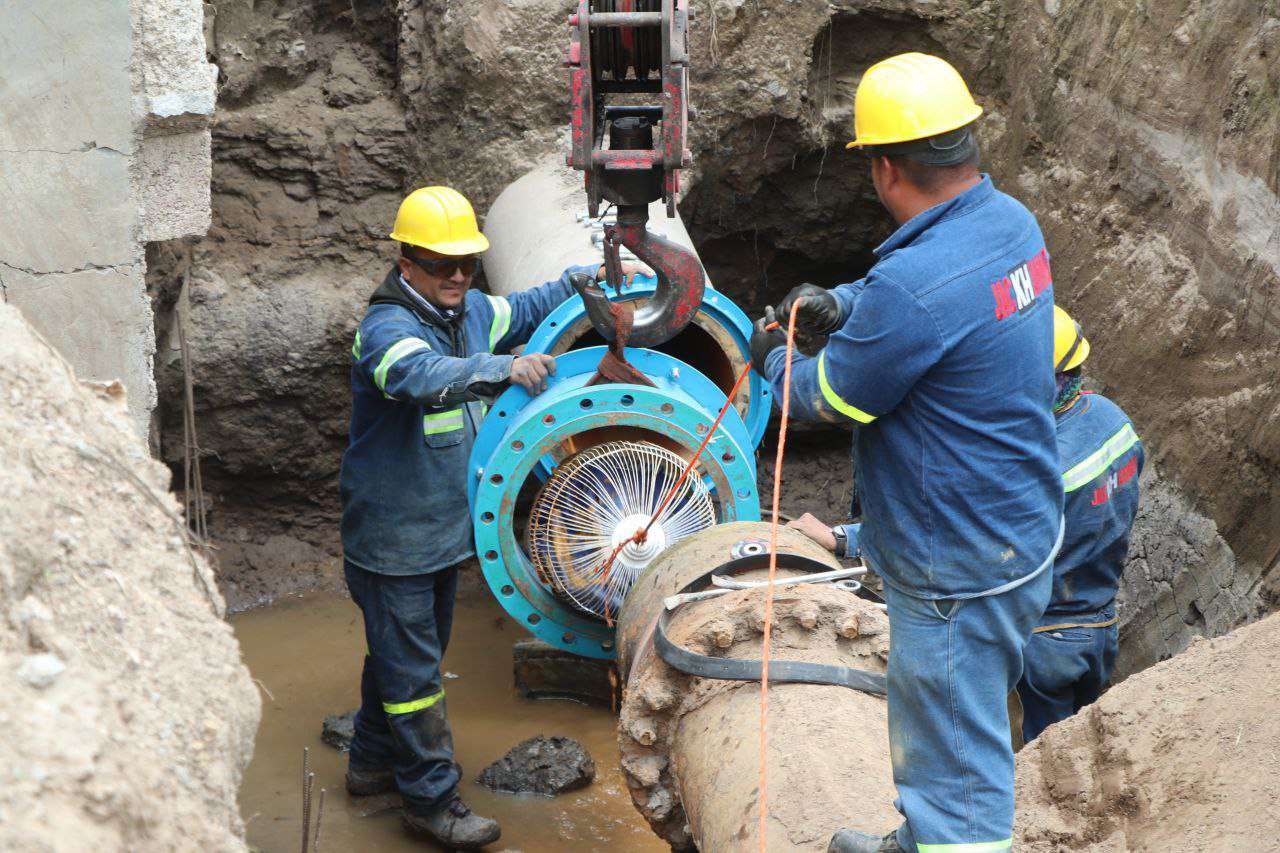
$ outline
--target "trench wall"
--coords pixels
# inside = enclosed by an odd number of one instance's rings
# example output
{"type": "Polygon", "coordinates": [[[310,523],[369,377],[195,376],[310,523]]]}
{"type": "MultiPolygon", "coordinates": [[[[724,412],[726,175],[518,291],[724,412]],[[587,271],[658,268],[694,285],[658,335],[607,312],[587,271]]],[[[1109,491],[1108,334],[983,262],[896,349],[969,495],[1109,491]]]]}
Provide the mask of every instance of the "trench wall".
{"type": "Polygon", "coordinates": [[[210,118],[214,109],[214,68],[205,61],[202,4],[196,0],[82,0],[73,4],[35,0],[0,5],[0,174],[0,293],[87,379],[123,381],[128,391],[129,416],[140,435],[146,435],[156,399],[152,360],[154,345],[152,317],[144,279],[144,242],[201,233],[209,226],[210,118]]]}

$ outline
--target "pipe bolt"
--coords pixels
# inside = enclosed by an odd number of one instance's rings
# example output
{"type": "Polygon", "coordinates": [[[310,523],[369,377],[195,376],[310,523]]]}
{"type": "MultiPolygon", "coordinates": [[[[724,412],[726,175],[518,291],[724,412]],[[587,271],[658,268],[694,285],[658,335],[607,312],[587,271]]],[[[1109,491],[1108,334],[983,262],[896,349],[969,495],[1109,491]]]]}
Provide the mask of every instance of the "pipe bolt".
{"type": "Polygon", "coordinates": [[[729,621],[722,619],[716,619],[706,625],[706,637],[716,648],[727,649],[733,645],[735,637],[733,625],[729,621]]]}
{"type": "Polygon", "coordinates": [[[817,608],[808,602],[798,605],[793,614],[796,622],[806,629],[811,630],[815,629],[818,623],[819,615],[817,608]]]}
{"type": "Polygon", "coordinates": [[[628,726],[628,731],[632,738],[643,746],[651,746],[657,741],[656,727],[652,718],[648,717],[641,717],[632,721],[628,726]]]}

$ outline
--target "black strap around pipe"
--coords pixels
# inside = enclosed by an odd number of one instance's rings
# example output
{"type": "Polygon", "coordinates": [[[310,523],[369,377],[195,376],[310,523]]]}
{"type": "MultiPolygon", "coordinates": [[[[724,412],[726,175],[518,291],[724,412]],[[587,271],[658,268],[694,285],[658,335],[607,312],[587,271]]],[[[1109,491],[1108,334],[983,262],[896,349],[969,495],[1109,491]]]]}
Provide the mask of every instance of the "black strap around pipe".
{"type": "MultiPolygon", "coordinates": [[[[699,654],[680,647],[670,640],[665,631],[671,614],[664,606],[657,623],[653,641],[655,651],[662,660],[680,672],[699,677],[736,681],[757,681],[761,679],[762,661],[755,659],[721,658],[699,654]]],[[[887,696],[887,682],[883,674],[848,667],[789,660],[770,660],[770,683],[803,683],[840,686],[879,696],[887,696]]],[[[700,576],[680,590],[679,594],[694,592],[706,587],[714,575],[730,576],[741,571],[768,567],[769,553],[741,557],[718,566],[700,576]]],[[[804,569],[808,573],[831,571],[829,566],[816,560],[795,555],[787,555],[787,568],[804,569]]]]}

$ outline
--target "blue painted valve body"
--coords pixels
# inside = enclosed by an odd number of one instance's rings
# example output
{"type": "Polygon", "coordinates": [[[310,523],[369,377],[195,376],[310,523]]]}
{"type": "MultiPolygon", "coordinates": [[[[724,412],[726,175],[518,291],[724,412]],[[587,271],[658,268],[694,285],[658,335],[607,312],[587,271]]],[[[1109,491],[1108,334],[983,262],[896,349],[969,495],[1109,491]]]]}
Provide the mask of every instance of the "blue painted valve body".
{"type": "MultiPolygon", "coordinates": [[[[642,440],[647,434],[689,459],[698,448],[726,402],[725,391],[695,367],[669,354],[649,349],[627,349],[627,360],[655,383],[653,387],[616,383],[587,386],[605,352],[604,346],[561,351],[547,390],[533,397],[516,385],[508,389],[494,403],[483,422],[470,457],[469,495],[478,558],[486,581],[505,610],[540,639],[556,647],[588,657],[610,659],[615,655],[613,628],[563,601],[540,579],[516,527],[517,503],[526,482],[543,483],[568,447],[590,445],[594,431],[615,435],[619,428],[642,440]]],[[[769,415],[768,389],[754,376],[745,419],[736,406],[729,407],[700,459],[700,471],[716,505],[717,522],[760,519],[754,454],[769,415]]],[[[740,347],[737,359],[745,363],[750,325],[744,313],[723,295],[709,289],[701,311],[703,326],[710,326],[719,340],[740,347]]],[[[572,297],[546,318],[529,342],[527,352],[554,352],[565,349],[564,335],[581,328],[585,310],[581,300],[572,297]]],[[[641,279],[617,298],[630,299],[651,294],[654,281],[641,279]]]]}

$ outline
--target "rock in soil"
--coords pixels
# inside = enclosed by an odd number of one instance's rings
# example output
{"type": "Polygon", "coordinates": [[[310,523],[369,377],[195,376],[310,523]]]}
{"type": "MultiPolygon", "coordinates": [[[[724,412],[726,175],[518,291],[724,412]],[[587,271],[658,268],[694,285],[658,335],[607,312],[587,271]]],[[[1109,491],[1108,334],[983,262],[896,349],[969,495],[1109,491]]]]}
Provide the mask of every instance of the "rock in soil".
{"type": "Polygon", "coordinates": [[[357,710],[351,710],[345,713],[326,716],[323,722],[321,738],[324,743],[342,752],[349,752],[354,735],[354,717],[357,710]]]}
{"type": "Polygon", "coordinates": [[[529,739],[512,748],[507,754],[484,769],[477,779],[478,783],[492,790],[511,793],[534,793],[550,796],[586,787],[594,781],[596,770],[594,761],[582,744],[571,738],[539,735],[529,739]]]}

